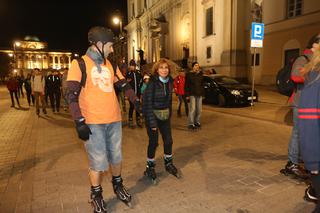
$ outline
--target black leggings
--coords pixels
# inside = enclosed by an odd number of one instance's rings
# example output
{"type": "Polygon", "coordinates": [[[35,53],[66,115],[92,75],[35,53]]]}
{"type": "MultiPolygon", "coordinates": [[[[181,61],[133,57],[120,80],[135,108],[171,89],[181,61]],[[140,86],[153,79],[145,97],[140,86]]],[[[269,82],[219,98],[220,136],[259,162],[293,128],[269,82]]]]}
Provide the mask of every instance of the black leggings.
{"type": "Polygon", "coordinates": [[[162,135],[164,150],[164,154],[169,155],[173,154],[172,153],[172,146],[173,142],[171,132],[171,126],[170,119],[164,121],[160,120],[157,119],[157,123],[158,127],[156,131],[153,131],[147,124],[147,133],[149,137],[149,141],[147,157],[151,159],[153,159],[155,156],[156,149],[158,145],[158,133],[160,130],[161,135],[162,135]]]}
{"type": "Polygon", "coordinates": [[[26,90],[26,94],[28,103],[30,105],[32,101],[33,106],[35,102],[34,97],[32,94],[32,91],[30,90],[26,90]]]}

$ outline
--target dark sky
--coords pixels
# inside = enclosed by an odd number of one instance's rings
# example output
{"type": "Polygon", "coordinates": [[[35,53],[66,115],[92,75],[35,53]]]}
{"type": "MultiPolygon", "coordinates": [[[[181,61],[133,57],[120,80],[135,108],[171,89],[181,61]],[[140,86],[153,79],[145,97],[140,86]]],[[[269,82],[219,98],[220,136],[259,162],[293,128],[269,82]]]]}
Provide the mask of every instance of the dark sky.
{"type": "Polygon", "coordinates": [[[114,26],[111,21],[112,16],[118,9],[124,17],[124,27],[126,23],[127,8],[126,4],[127,0],[40,0],[0,0],[0,48],[11,48],[13,40],[18,39],[22,39],[27,35],[32,35],[36,36],[42,41],[48,42],[49,50],[68,50],[83,53],[88,46],[87,37],[87,33],[90,27],[99,25],[109,27],[117,34],[119,30],[119,26],[114,26]]]}

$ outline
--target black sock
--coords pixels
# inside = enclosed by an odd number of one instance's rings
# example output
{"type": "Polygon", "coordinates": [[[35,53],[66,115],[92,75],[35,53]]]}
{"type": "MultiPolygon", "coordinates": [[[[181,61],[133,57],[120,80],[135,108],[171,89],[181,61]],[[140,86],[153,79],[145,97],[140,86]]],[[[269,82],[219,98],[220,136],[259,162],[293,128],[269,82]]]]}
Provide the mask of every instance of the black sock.
{"type": "Polygon", "coordinates": [[[117,176],[112,176],[112,182],[114,183],[118,183],[122,181],[121,175],[117,176]]]}
{"type": "Polygon", "coordinates": [[[99,186],[91,186],[91,193],[95,195],[97,194],[101,194],[103,191],[102,187],[100,186],[102,185],[97,185],[99,186]]]}

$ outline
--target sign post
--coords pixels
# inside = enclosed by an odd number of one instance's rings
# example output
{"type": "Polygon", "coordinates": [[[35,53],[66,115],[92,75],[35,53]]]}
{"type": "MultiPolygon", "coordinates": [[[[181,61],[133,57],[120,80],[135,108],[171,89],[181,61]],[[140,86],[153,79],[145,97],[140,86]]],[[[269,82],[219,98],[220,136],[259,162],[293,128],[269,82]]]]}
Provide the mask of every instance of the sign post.
{"type": "Polygon", "coordinates": [[[252,24],[251,41],[251,48],[254,48],[253,64],[252,77],[252,82],[251,101],[251,106],[255,105],[254,104],[254,86],[255,76],[256,58],[256,48],[261,48],[263,47],[264,31],[264,24],[262,23],[257,23],[253,22],[252,24]]]}

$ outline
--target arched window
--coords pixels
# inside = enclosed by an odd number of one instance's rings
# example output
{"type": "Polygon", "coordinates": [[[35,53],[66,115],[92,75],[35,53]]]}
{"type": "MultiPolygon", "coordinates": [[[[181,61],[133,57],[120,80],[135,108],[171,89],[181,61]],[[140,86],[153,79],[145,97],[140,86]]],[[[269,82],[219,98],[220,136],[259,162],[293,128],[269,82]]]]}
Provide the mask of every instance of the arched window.
{"type": "Polygon", "coordinates": [[[49,58],[49,63],[53,63],[53,57],[51,55],[49,58]]]}
{"type": "Polygon", "coordinates": [[[56,56],[53,58],[55,59],[55,63],[58,63],[58,57],[56,56]]]}

